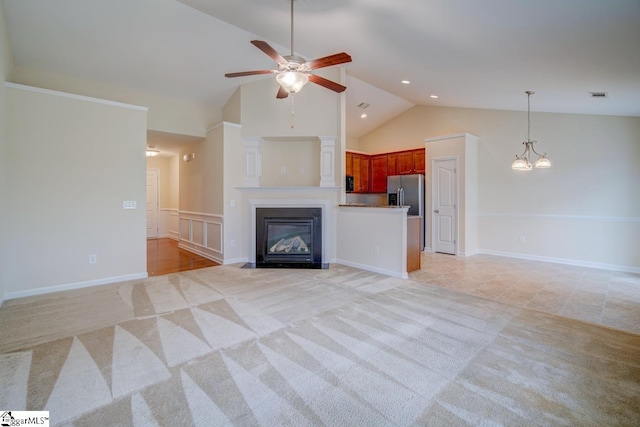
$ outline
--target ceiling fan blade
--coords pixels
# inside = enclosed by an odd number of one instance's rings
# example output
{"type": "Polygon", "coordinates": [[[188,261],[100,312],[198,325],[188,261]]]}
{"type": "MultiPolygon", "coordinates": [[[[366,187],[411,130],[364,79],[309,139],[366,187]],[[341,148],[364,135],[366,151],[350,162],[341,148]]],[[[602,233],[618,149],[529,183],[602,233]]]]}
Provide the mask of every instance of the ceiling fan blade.
{"type": "Polygon", "coordinates": [[[270,57],[278,64],[286,64],[287,60],[278,53],[275,49],[270,46],[267,42],[258,40],[252,40],[251,43],[270,57]]]}
{"type": "Polygon", "coordinates": [[[313,74],[309,74],[309,81],[334,91],[340,93],[346,90],[346,87],[337,83],[322,77],[313,74]]]}
{"type": "Polygon", "coordinates": [[[287,98],[289,93],[283,88],[280,85],[278,90],[276,98],[278,99],[282,99],[287,98]]]}
{"type": "Polygon", "coordinates": [[[308,61],[305,65],[311,70],[326,67],[340,64],[345,63],[353,61],[352,60],[351,56],[344,52],[308,61]]]}
{"type": "Polygon", "coordinates": [[[271,70],[256,70],[254,71],[249,71],[241,72],[229,73],[225,74],[225,77],[238,77],[254,75],[267,74],[272,74],[276,72],[277,71],[271,70]]]}

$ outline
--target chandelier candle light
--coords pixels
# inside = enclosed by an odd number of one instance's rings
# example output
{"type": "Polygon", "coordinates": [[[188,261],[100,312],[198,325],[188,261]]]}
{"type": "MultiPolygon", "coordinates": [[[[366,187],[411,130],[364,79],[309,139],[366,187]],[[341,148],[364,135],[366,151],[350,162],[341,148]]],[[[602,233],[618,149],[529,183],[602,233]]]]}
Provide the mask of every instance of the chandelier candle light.
{"type": "Polygon", "coordinates": [[[521,156],[516,155],[516,160],[511,164],[512,169],[522,171],[530,171],[534,166],[537,168],[551,168],[551,161],[546,157],[546,153],[542,154],[542,155],[535,151],[533,144],[537,142],[530,139],[530,96],[536,92],[530,91],[524,92],[528,95],[528,127],[527,140],[523,142],[525,149],[521,156]],[[538,157],[533,166],[530,160],[531,152],[535,153],[538,157]]]}

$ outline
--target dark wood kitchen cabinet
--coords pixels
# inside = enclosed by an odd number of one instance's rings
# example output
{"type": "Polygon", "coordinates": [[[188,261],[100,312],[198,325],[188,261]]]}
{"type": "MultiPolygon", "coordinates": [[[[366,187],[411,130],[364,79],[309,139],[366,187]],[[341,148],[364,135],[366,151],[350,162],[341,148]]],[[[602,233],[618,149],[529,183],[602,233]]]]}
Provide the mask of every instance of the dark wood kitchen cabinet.
{"type": "Polygon", "coordinates": [[[426,170],[425,165],[425,149],[415,149],[371,155],[347,151],[345,157],[345,170],[347,176],[353,176],[354,186],[353,193],[386,193],[387,189],[387,177],[392,175],[407,174],[425,174],[426,170]]]}
{"type": "Polygon", "coordinates": [[[388,157],[385,153],[381,155],[377,155],[371,156],[370,160],[371,164],[371,180],[370,193],[386,193],[387,188],[388,164],[388,157]]]}
{"type": "Polygon", "coordinates": [[[397,164],[398,160],[398,154],[396,153],[388,153],[387,156],[388,176],[395,175],[399,174],[398,173],[398,168],[397,164]]]}
{"type": "Polygon", "coordinates": [[[369,163],[370,163],[369,156],[357,153],[347,153],[352,155],[352,175],[354,178],[354,193],[369,193],[370,168],[369,163]]]}
{"type": "Polygon", "coordinates": [[[425,149],[418,149],[416,150],[412,150],[400,152],[397,153],[397,170],[396,174],[425,174],[425,149]]]}
{"type": "Polygon", "coordinates": [[[414,162],[414,167],[415,173],[422,174],[426,174],[426,153],[425,149],[414,150],[414,156],[413,154],[414,162]]]}

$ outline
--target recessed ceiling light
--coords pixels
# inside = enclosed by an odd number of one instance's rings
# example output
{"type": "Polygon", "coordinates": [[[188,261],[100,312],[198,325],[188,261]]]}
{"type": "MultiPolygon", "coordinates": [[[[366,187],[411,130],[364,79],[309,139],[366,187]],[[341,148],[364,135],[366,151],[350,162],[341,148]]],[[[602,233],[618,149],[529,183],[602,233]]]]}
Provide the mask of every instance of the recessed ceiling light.
{"type": "Polygon", "coordinates": [[[430,98],[434,99],[438,99],[438,95],[430,95],[430,98]]]}
{"type": "Polygon", "coordinates": [[[363,119],[367,118],[368,117],[366,113],[364,113],[359,116],[363,119]]]}
{"type": "Polygon", "coordinates": [[[406,80],[403,80],[400,82],[407,85],[410,84],[410,81],[406,80]]]}

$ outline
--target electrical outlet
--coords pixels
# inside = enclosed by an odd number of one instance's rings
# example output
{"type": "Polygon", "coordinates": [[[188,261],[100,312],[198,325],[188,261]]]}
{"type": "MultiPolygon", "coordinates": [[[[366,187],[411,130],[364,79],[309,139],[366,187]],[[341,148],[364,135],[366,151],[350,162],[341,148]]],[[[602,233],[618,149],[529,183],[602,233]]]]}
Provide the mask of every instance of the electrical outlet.
{"type": "Polygon", "coordinates": [[[373,248],[373,253],[377,255],[378,254],[380,253],[379,245],[374,245],[373,248]]]}
{"type": "Polygon", "coordinates": [[[525,244],[526,242],[526,237],[523,235],[522,234],[519,238],[519,242],[522,244],[525,244]]]}
{"type": "Polygon", "coordinates": [[[281,174],[284,175],[286,174],[286,168],[287,167],[283,166],[281,168],[281,174]]]}
{"type": "Polygon", "coordinates": [[[97,262],[97,255],[95,254],[90,254],[88,258],[89,265],[90,264],[96,264],[97,262]]]}
{"type": "Polygon", "coordinates": [[[230,247],[233,248],[236,246],[236,240],[233,240],[233,238],[230,242],[230,247]]]}

